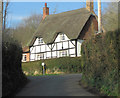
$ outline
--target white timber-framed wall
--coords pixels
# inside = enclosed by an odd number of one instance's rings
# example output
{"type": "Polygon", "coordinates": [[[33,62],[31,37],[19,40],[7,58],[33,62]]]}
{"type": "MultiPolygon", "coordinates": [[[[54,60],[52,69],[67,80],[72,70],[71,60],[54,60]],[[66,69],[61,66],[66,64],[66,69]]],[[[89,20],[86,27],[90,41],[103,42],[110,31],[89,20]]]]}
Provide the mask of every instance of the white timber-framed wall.
{"type": "Polygon", "coordinates": [[[66,56],[71,57],[77,57],[81,56],[81,47],[83,40],[78,39],[70,40],[67,36],[66,34],[62,33],[58,33],[56,38],[55,39],[53,43],[47,44],[45,43],[43,38],[41,37],[36,37],[36,38],[33,44],[30,48],[30,61],[32,61],[44,59],[49,59],[53,58],[66,57],[66,56]]]}

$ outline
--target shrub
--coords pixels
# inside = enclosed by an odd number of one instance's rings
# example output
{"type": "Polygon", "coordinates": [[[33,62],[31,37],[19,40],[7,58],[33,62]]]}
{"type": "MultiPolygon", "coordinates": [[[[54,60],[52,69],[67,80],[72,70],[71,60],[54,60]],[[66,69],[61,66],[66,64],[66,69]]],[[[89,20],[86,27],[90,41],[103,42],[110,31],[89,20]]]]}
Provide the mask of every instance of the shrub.
{"type": "Polygon", "coordinates": [[[120,30],[119,30],[112,32],[108,32],[105,34],[99,34],[87,41],[82,44],[82,59],[83,77],[83,81],[87,82],[87,84],[91,86],[95,86],[97,88],[102,92],[110,96],[117,96],[118,94],[118,84],[120,81],[118,79],[118,51],[120,48],[120,46],[118,46],[120,43],[120,30]]]}
{"type": "Polygon", "coordinates": [[[21,66],[22,50],[21,46],[9,36],[5,34],[3,34],[2,49],[2,96],[12,96],[16,90],[18,88],[27,81],[27,79],[23,73],[22,70],[21,66]]]}
{"type": "Polygon", "coordinates": [[[48,69],[52,72],[59,71],[59,72],[70,73],[75,73],[79,72],[77,73],[81,72],[81,65],[80,67],[81,62],[80,58],[75,57],[75,58],[68,57],[64,57],[62,58],[58,58],[43,60],[38,61],[28,62],[22,63],[22,67],[23,71],[25,71],[29,73],[29,75],[31,75],[36,71],[38,71],[40,74],[42,72],[42,68],[41,64],[44,60],[45,64],[46,62],[47,68],[48,69]]]}

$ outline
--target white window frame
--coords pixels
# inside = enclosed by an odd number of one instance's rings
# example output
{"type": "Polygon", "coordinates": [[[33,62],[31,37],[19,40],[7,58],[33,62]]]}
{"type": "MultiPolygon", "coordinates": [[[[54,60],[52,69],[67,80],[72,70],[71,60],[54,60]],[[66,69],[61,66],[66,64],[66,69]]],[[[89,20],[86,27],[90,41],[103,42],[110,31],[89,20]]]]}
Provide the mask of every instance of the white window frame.
{"type": "Polygon", "coordinates": [[[44,53],[41,53],[40,55],[40,59],[44,59],[44,53]]]}
{"type": "Polygon", "coordinates": [[[60,51],[60,57],[66,57],[67,55],[67,50],[62,50],[64,51],[60,51]]]}
{"type": "Polygon", "coordinates": [[[60,40],[63,41],[65,40],[65,34],[60,34],[60,40]]]}
{"type": "Polygon", "coordinates": [[[26,61],[27,59],[27,55],[24,55],[23,57],[23,61],[26,61]]]}
{"type": "Polygon", "coordinates": [[[43,38],[38,38],[38,44],[42,44],[43,42],[43,38]]]}
{"type": "Polygon", "coordinates": [[[37,60],[40,60],[40,54],[37,55],[37,60]]]}

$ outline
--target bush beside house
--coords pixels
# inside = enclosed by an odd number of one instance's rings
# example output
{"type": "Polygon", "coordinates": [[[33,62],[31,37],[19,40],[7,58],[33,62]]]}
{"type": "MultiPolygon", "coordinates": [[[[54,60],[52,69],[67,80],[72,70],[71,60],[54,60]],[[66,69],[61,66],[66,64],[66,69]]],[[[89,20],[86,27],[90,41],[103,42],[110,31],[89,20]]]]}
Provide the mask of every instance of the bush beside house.
{"type": "Polygon", "coordinates": [[[48,74],[52,74],[55,73],[53,74],[62,73],[75,73],[79,72],[80,74],[81,70],[80,63],[81,63],[81,59],[77,57],[76,58],[66,57],[60,57],[62,58],[57,58],[44,60],[29,62],[22,63],[22,68],[25,74],[26,73],[28,75],[33,75],[38,72],[38,74],[42,74],[42,67],[41,63],[44,62],[45,62],[45,63],[47,66],[47,72],[48,74]]]}
{"type": "Polygon", "coordinates": [[[108,32],[105,34],[99,34],[89,40],[84,42],[82,46],[82,62],[83,74],[82,81],[86,83],[90,86],[95,87],[101,91],[103,93],[109,96],[118,96],[118,83],[120,83],[118,71],[118,59],[119,55],[118,51],[120,51],[120,30],[119,30],[112,32],[108,32]]]}
{"type": "Polygon", "coordinates": [[[23,86],[27,81],[27,79],[25,75],[23,74],[21,66],[22,50],[21,46],[15,41],[6,34],[3,34],[2,49],[2,96],[13,96],[17,89],[23,86]]]}

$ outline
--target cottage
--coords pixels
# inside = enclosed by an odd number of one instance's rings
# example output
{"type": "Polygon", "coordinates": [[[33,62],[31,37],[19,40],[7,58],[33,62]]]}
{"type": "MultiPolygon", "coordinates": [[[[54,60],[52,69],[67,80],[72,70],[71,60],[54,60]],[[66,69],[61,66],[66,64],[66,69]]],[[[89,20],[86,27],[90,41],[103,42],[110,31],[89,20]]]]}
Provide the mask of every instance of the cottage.
{"type": "Polygon", "coordinates": [[[37,60],[46,59],[56,58],[68,56],[71,57],[77,57],[81,56],[81,46],[84,40],[88,39],[97,32],[98,32],[98,23],[96,15],[94,14],[93,7],[93,2],[86,2],[86,8],[83,8],[66,12],[61,13],[57,14],[49,15],[49,8],[47,7],[47,3],[45,3],[45,7],[43,9],[43,19],[40,24],[38,28],[35,33],[35,35],[32,40],[29,46],[29,51],[23,53],[23,60],[21,61],[33,61],[37,60]]]}

